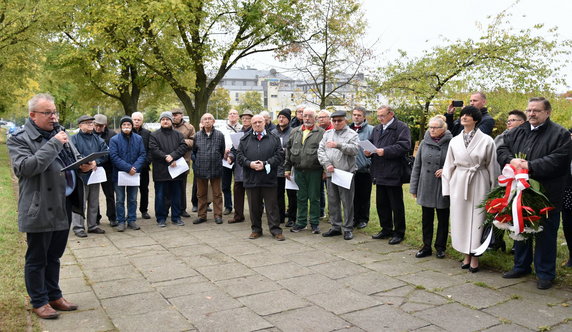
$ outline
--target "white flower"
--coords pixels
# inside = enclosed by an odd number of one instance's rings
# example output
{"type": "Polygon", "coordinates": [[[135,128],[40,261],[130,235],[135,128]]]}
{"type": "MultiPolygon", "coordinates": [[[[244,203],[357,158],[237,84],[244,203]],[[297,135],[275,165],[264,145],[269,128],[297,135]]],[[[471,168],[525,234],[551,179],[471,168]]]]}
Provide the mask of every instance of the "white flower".
{"type": "Polygon", "coordinates": [[[508,235],[514,240],[517,241],[521,241],[525,240],[525,237],[519,234],[516,234],[512,232],[508,235]]]}
{"type": "Polygon", "coordinates": [[[498,221],[499,220],[494,220],[493,222],[494,226],[498,228],[499,229],[503,230],[510,229],[511,225],[507,223],[503,223],[498,221]]]}

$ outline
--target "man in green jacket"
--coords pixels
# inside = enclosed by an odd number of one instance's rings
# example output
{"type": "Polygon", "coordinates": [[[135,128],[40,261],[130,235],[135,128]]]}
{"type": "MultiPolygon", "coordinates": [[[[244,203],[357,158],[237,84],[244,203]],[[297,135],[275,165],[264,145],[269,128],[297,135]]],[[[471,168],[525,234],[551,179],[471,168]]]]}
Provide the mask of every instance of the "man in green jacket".
{"type": "Polygon", "coordinates": [[[315,124],[316,120],[316,111],[312,109],[306,108],[303,113],[303,125],[292,130],[287,147],[287,153],[285,167],[285,177],[291,180],[293,176],[299,188],[297,196],[297,206],[298,204],[296,223],[291,229],[291,232],[298,232],[302,230],[306,227],[309,219],[313,234],[319,234],[320,200],[320,187],[323,171],[318,159],[317,152],[319,145],[325,131],[315,124]],[[309,217],[308,216],[308,201],[310,202],[309,217]],[[292,174],[292,167],[294,170],[292,174]]]}

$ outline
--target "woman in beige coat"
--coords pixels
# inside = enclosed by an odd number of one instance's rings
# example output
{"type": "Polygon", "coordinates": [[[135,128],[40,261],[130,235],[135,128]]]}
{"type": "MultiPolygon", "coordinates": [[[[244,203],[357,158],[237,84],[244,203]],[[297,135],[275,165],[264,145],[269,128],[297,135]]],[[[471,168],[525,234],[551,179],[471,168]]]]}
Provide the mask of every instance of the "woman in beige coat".
{"type": "Polygon", "coordinates": [[[451,226],[452,247],[465,255],[461,268],[466,269],[474,273],[478,271],[479,262],[473,251],[481,245],[480,241],[483,229],[484,215],[481,208],[477,208],[491,188],[497,182],[497,176],[500,172],[496,159],[496,149],[493,139],[476,128],[482,117],[481,111],[469,105],[461,110],[461,123],[465,129],[451,140],[442,173],[442,191],[444,196],[450,196],[451,226]]]}

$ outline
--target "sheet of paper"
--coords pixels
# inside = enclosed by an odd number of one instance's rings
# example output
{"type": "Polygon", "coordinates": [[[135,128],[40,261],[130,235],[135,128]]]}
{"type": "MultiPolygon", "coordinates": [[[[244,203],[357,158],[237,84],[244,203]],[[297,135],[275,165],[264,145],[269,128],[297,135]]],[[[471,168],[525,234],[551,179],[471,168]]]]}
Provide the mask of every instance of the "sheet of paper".
{"type": "Polygon", "coordinates": [[[229,164],[227,160],[226,159],[222,159],[222,166],[227,168],[232,169],[234,164],[229,164]]]}
{"type": "Polygon", "coordinates": [[[183,157],[180,158],[174,162],[175,166],[173,166],[173,164],[169,165],[168,170],[172,178],[175,178],[181,174],[189,170],[189,167],[187,163],[183,157]]]}
{"type": "Polygon", "coordinates": [[[359,141],[358,143],[364,150],[365,151],[370,151],[371,153],[375,153],[377,148],[368,140],[363,140],[365,141],[359,141]]]}
{"type": "Polygon", "coordinates": [[[107,180],[105,169],[102,167],[97,167],[97,169],[91,173],[91,174],[88,180],[88,185],[93,184],[106,182],[107,180]]]}
{"type": "Polygon", "coordinates": [[[334,171],[332,175],[332,183],[333,183],[344,188],[349,189],[351,188],[351,185],[354,174],[349,172],[337,169],[334,169],[334,171]]]}
{"type": "Polygon", "coordinates": [[[290,179],[291,179],[290,181],[287,177],[285,180],[285,189],[295,190],[299,190],[299,188],[295,181],[294,180],[294,176],[291,176],[290,179]]]}
{"type": "Polygon", "coordinates": [[[238,148],[240,142],[240,139],[243,137],[244,133],[245,132],[238,132],[236,133],[231,133],[230,135],[232,142],[233,145],[235,149],[239,149],[238,148]]]}
{"type": "Polygon", "coordinates": [[[133,175],[131,175],[127,172],[119,171],[118,174],[118,185],[121,186],[139,186],[140,184],[140,173],[136,173],[133,175]]]}

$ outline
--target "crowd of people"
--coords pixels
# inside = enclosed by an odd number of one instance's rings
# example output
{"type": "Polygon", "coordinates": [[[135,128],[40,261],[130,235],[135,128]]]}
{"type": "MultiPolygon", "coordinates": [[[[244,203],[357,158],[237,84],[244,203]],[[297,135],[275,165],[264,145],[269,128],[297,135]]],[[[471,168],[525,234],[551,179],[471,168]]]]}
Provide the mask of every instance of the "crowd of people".
{"type": "MultiPolygon", "coordinates": [[[[341,236],[346,241],[354,238],[353,230],[365,228],[370,220],[370,200],[373,184],[376,190],[375,200],[380,229],[372,239],[387,239],[390,246],[402,242],[406,235],[406,219],[402,184],[410,181],[410,192],[422,208],[423,247],[415,254],[419,258],[430,256],[435,248],[437,258],[445,258],[450,223],[452,248],[465,255],[460,267],[474,273],[479,271],[479,256],[474,250],[481,245],[485,216],[480,205],[488,192],[497,185],[497,177],[505,163],[524,170],[542,184],[555,209],[547,213],[543,231],[536,234],[533,240],[514,242],[514,268],[504,274],[503,278],[518,278],[530,273],[533,261],[539,289],[550,288],[556,276],[556,240],[561,211],[568,245],[572,247],[572,144],[570,132],[550,120],[551,104],[542,97],[530,99],[525,112],[515,110],[508,113],[507,130],[493,139],[494,119],[488,114],[485,94],[478,92],[470,96],[470,105],[462,108],[456,120],[457,107],[450,106],[445,114],[430,118],[409,177],[406,157],[412,150],[411,132],[407,124],[399,120],[394,108],[383,105],[376,110],[378,126],[368,125],[366,109],[358,106],[351,110],[351,123],[344,111],[330,112],[303,106],[280,111],[275,125],[267,112],[230,111],[224,130],[215,129],[215,117],[209,113],[202,114],[199,131],[184,120],[182,108],[162,113],[159,118],[160,128],[152,133],[143,127],[145,117],[139,112],[121,118],[118,134],[109,129],[105,115],[82,115],[77,120],[80,132],[70,137],[59,123],[53,97],[47,94],[36,95],[28,103],[29,118],[21,131],[13,134],[7,144],[20,189],[18,219],[20,231],[27,233],[28,247],[25,266],[26,287],[35,313],[42,318],[56,318],[59,310],[74,310],[78,307],[64,299],[59,288],[59,260],[65,248],[69,227],[79,238],[106,233],[100,226],[104,206],[99,206],[100,186],[105,196],[105,213],[111,226],[119,232],[141,229],[137,222],[138,191],[141,218],[148,219],[150,172],[153,180],[155,195],[155,217],[158,227],[166,227],[168,216],[173,225],[184,226],[183,218],[187,217],[187,179],[191,168],[193,173],[191,197],[192,211],[198,213],[192,224],[208,223],[210,211],[216,224],[224,224],[223,215],[231,215],[228,224],[245,222],[244,204],[247,199],[253,241],[263,235],[262,215],[266,214],[269,232],[277,241],[284,241],[283,227],[295,233],[307,230],[325,237],[341,236]],[[320,218],[325,216],[326,197],[330,229],[320,231],[320,218]],[[96,158],[73,167],[79,159],[99,152],[96,158]],[[91,181],[101,172],[105,180],[91,181]],[[435,211],[437,215],[437,227],[433,241],[435,211]]],[[[504,243],[501,235],[495,245],[504,243]]]]}

